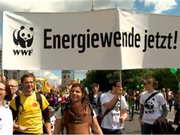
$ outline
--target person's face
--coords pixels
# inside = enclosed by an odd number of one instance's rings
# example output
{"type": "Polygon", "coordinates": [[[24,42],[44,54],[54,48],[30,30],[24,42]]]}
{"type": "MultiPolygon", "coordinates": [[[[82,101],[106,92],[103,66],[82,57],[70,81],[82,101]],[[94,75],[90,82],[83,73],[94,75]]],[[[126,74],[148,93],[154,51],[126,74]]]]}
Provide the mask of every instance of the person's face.
{"type": "Polygon", "coordinates": [[[146,81],[148,80],[144,80],[143,84],[145,89],[145,90],[149,90],[153,88],[153,84],[149,82],[146,81]]]}
{"type": "Polygon", "coordinates": [[[25,78],[24,79],[24,80],[22,84],[24,89],[24,91],[29,91],[27,92],[33,91],[34,80],[33,77],[27,77],[25,78]]]}
{"type": "Polygon", "coordinates": [[[98,92],[98,87],[92,87],[93,92],[96,93],[98,92]]]}
{"type": "Polygon", "coordinates": [[[18,86],[16,81],[12,80],[8,82],[8,84],[11,90],[13,96],[14,93],[15,94],[18,89],[18,86]]]}
{"type": "Polygon", "coordinates": [[[121,91],[122,89],[121,82],[117,82],[115,88],[114,86],[115,92],[116,93],[117,93],[121,91]]]}
{"type": "Polygon", "coordinates": [[[70,91],[70,97],[73,103],[74,102],[81,102],[81,101],[84,96],[84,95],[81,90],[80,87],[73,87],[70,91]]]}
{"type": "Polygon", "coordinates": [[[167,92],[170,92],[170,89],[167,89],[167,92]]]}
{"type": "Polygon", "coordinates": [[[131,90],[130,95],[133,96],[133,91],[132,92],[131,90]]]}
{"type": "Polygon", "coordinates": [[[2,83],[0,83],[0,100],[3,100],[6,94],[5,85],[2,83]]]}

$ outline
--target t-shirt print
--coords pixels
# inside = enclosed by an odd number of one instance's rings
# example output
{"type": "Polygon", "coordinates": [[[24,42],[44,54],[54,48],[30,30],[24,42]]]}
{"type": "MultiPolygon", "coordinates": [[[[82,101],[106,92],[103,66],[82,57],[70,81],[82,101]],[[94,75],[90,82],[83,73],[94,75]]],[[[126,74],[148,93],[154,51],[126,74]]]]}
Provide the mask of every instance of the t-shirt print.
{"type": "Polygon", "coordinates": [[[155,110],[154,109],[156,101],[157,102],[155,97],[152,97],[152,98],[148,100],[149,101],[144,104],[145,109],[145,113],[148,114],[154,114],[155,110]]]}
{"type": "Polygon", "coordinates": [[[111,112],[112,113],[113,121],[113,122],[118,123],[119,123],[120,113],[120,101],[118,101],[114,107],[111,112]]]}

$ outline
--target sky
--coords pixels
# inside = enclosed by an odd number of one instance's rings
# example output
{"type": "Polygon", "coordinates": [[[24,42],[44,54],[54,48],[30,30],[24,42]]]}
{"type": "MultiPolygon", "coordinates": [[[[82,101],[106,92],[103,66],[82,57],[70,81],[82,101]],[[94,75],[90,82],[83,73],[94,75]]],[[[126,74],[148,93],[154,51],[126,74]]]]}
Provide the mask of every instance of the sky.
{"type": "MultiPolygon", "coordinates": [[[[5,11],[9,11],[28,12],[71,12],[88,11],[91,9],[92,5],[92,0],[0,0],[0,47],[2,44],[2,12],[5,11]]],[[[114,8],[115,7],[137,11],[152,13],[157,14],[178,15],[179,17],[180,13],[180,0],[94,0],[95,4],[95,10],[102,9],[114,8]]],[[[44,78],[45,77],[48,79],[51,84],[56,83],[61,84],[61,70],[41,70],[39,71],[29,71],[34,73],[35,74],[37,78],[38,77],[44,78]]],[[[88,69],[86,70],[79,70],[75,71],[75,76],[76,80],[78,78],[82,80],[82,79],[86,77],[86,73],[88,69]]]]}

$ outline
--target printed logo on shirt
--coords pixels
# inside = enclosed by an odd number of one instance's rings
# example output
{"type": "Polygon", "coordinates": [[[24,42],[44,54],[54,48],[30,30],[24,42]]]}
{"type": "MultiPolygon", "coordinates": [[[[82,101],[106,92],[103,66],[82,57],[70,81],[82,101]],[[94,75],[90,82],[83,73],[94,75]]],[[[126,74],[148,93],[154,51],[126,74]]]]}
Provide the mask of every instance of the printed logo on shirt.
{"type": "Polygon", "coordinates": [[[114,123],[119,123],[120,113],[120,101],[118,101],[114,107],[111,112],[112,116],[112,119],[114,123]]]}
{"type": "Polygon", "coordinates": [[[120,101],[118,101],[114,107],[113,110],[117,111],[116,112],[120,111],[120,101]]]}
{"type": "Polygon", "coordinates": [[[147,102],[145,103],[144,107],[146,108],[145,113],[148,114],[154,114],[155,98],[154,97],[152,98],[147,102]]]}
{"type": "Polygon", "coordinates": [[[37,107],[37,104],[35,103],[32,104],[33,107],[37,107]]]}

